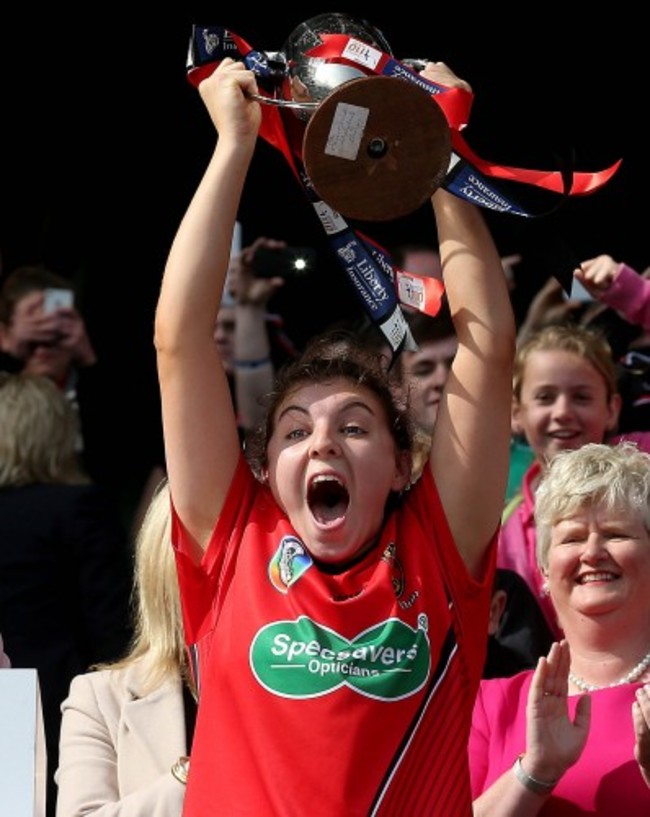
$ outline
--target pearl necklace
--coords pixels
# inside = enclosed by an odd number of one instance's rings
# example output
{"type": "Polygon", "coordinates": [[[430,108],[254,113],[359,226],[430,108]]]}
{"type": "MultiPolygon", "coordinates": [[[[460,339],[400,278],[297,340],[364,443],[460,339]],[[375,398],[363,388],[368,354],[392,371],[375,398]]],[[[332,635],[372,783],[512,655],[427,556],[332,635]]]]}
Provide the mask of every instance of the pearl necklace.
{"type": "Polygon", "coordinates": [[[577,688],[585,692],[590,692],[636,682],[650,666],[650,651],[631,671],[617,681],[601,686],[591,684],[570,672],[568,676],[569,681],[577,688]]]}

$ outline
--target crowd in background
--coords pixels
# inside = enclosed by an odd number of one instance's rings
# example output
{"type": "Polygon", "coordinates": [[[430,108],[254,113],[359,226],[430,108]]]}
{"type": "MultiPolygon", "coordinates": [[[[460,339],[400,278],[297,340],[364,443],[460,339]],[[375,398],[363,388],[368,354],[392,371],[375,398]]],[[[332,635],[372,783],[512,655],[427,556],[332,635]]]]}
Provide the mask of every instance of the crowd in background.
{"type": "MultiPolygon", "coordinates": [[[[602,815],[614,804],[630,815],[646,813],[650,796],[650,610],[644,589],[650,579],[650,276],[605,253],[580,262],[574,271],[575,290],[551,267],[518,321],[512,385],[509,462],[492,584],[480,608],[489,618],[468,750],[475,815],[576,815],[580,806],[602,815]],[[589,584],[610,584],[613,614],[598,607],[586,595],[589,584]],[[607,775],[625,769],[613,782],[607,775]]],[[[172,521],[167,464],[159,415],[149,418],[159,437],[135,482],[109,408],[124,397],[110,383],[83,314],[75,281],[41,263],[1,271],[0,305],[0,668],[37,667],[41,686],[48,758],[48,817],[173,817],[181,814],[197,718],[197,656],[186,651],[184,627],[206,635],[181,602],[171,540],[172,521]]],[[[275,310],[277,294],[290,285],[282,276],[263,277],[255,267],[260,248],[279,252],[287,246],[282,237],[255,236],[243,247],[233,247],[212,335],[233,408],[238,446],[254,457],[276,376],[298,360],[313,339],[296,344],[290,336],[291,317],[275,310]]],[[[436,317],[404,307],[405,319],[419,347],[393,357],[378,329],[361,318],[336,322],[338,357],[355,357],[353,346],[379,359],[388,384],[410,411],[413,427],[413,472],[400,492],[415,490],[428,463],[441,456],[435,434],[441,404],[459,349],[467,344],[466,328],[458,317],[459,294],[450,283],[436,317]]],[[[443,280],[440,245],[418,239],[388,249],[398,268],[443,280]]],[[[511,298],[515,297],[520,256],[503,256],[500,269],[511,298]]],[[[201,586],[188,565],[183,581],[200,595],[201,586]]],[[[322,504],[336,505],[342,498],[323,489],[322,504]]],[[[188,550],[203,521],[181,541],[188,550]]],[[[477,557],[466,575],[480,576],[477,557]]],[[[236,471],[242,493],[253,490],[236,471]]],[[[257,476],[267,480],[264,457],[257,476]]],[[[198,726],[204,748],[207,730],[198,726]]],[[[442,424],[451,423],[444,407],[442,424]]]]}
{"type": "MultiPolygon", "coordinates": [[[[129,587],[135,580],[141,606],[154,566],[144,578],[133,542],[146,531],[166,478],[162,449],[126,518],[113,482],[104,475],[110,471],[110,452],[106,452],[102,373],[81,313],[72,303],[46,308],[46,291],[74,290],[71,282],[40,265],[20,268],[6,275],[0,292],[2,344],[0,503],[3,533],[0,609],[6,665],[38,667],[45,718],[49,767],[48,804],[55,803],[61,716],[73,735],[76,720],[86,716],[82,679],[110,679],[112,667],[124,674],[129,666],[154,661],[137,699],[144,700],[172,674],[175,706],[188,713],[182,702],[184,651],[168,635],[164,654],[143,613],[135,621],[138,634],[127,656],[133,625],[129,587]],[[104,671],[85,675],[94,666],[104,671]]],[[[572,299],[551,273],[520,322],[514,380],[510,472],[490,615],[484,678],[529,677],[538,661],[565,632],[539,566],[535,533],[535,495],[541,476],[556,453],[594,443],[631,440],[645,451],[649,449],[650,361],[650,282],[625,264],[604,255],[584,263],[575,274],[592,298],[572,299]]],[[[285,242],[260,237],[248,247],[233,251],[228,287],[215,326],[214,341],[229,369],[230,386],[239,409],[240,439],[244,445],[263,417],[263,397],[271,391],[274,374],[299,353],[284,331],[282,317],[272,312],[273,295],[286,281],[256,277],[254,260],[257,247],[284,248],[285,242]]],[[[408,387],[408,397],[420,438],[420,456],[424,461],[442,393],[458,344],[445,298],[436,318],[404,308],[419,349],[401,353],[391,376],[408,387]]],[[[72,750],[57,777],[65,796],[60,817],[81,813],[76,809],[93,798],[94,777],[88,777],[87,795],[79,786],[74,763],[83,765],[83,743],[72,750]]],[[[440,259],[435,245],[417,244],[394,247],[401,268],[440,278],[440,259]]],[[[359,343],[391,357],[378,330],[361,319],[350,323],[359,343]]],[[[144,772],[132,777],[128,763],[117,791],[141,801],[144,772]]],[[[159,759],[151,766],[150,777],[172,791],[178,782],[159,759]]],[[[169,741],[168,754],[188,755],[191,733],[169,741]]],[[[179,604],[169,583],[176,573],[158,578],[168,583],[159,598],[179,604]]],[[[513,270],[504,258],[504,272],[514,287],[513,270]]],[[[131,756],[116,736],[117,756],[131,756]]],[[[163,535],[151,535],[162,550],[163,535]]],[[[528,684],[519,693],[524,707],[528,684]]],[[[178,803],[178,790],[165,801],[178,803]]],[[[151,763],[137,755],[138,765],[151,763]]],[[[485,794],[478,803],[491,803],[485,794]]]]}

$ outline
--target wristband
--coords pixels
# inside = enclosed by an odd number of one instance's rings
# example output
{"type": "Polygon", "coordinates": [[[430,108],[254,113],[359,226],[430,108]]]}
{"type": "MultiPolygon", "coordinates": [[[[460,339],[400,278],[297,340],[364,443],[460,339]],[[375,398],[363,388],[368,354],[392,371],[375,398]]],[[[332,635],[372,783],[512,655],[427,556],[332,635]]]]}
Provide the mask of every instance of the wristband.
{"type": "Polygon", "coordinates": [[[521,762],[523,755],[520,754],[514,763],[513,770],[516,777],[523,786],[530,791],[536,794],[544,796],[550,794],[558,783],[558,781],[549,782],[540,780],[528,774],[523,767],[521,762]]]}
{"type": "Polygon", "coordinates": [[[271,359],[268,357],[250,360],[238,360],[236,359],[232,361],[234,367],[238,369],[246,369],[250,370],[271,364],[271,359]]]}
{"type": "Polygon", "coordinates": [[[186,756],[182,756],[171,766],[171,773],[178,781],[184,785],[186,784],[189,772],[189,766],[190,758],[186,756]]]}

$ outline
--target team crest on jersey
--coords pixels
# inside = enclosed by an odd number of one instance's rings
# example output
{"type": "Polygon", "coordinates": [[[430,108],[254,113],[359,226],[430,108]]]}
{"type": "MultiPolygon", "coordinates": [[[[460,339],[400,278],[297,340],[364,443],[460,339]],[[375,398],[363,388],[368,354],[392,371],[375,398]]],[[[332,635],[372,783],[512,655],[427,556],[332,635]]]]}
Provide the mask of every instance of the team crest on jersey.
{"type": "Polygon", "coordinates": [[[416,629],[396,618],[389,618],[349,639],[306,616],[301,616],[296,619],[272,622],[259,630],[251,645],[249,656],[252,671],[260,684],[274,694],[291,698],[310,698],[332,693],[345,686],[361,695],[379,700],[394,701],[412,696],[425,685],[429,676],[431,659],[427,615],[421,614],[416,629]]]}
{"type": "Polygon", "coordinates": [[[289,587],[301,577],[312,564],[312,560],[301,541],[295,536],[284,536],[278,549],[269,564],[269,577],[274,587],[279,591],[286,594],[289,587]]]}
{"type": "Polygon", "coordinates": [[[390,570],[390,579],[396,598],[401,609],[406,610],[411,608],[418,598],[420,594],[418,590],[414,590],[407,595],[404,595],[406,586],[406,578],[403,566],[397,555],[397,546],[393,543],[389,543],[383,551],[381,558],[388,566],[390,570]]]}
{"type": "Polygon", "coordinates": [[[398,600],[404,591],[405,583],[405,577],[403,568],[397,556],[397,548],[395,543],[389,543],[382,554],[382,560],[389,565],[391,573],[391,582],[396,596],[398,600]]]}

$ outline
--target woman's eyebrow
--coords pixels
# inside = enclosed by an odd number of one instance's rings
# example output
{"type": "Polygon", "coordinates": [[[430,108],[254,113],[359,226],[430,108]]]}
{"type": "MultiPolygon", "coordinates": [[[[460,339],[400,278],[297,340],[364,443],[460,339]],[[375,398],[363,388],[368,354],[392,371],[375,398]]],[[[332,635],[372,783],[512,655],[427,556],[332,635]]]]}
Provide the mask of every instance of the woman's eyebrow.
{"type": "MultiPolygon", "coordinates": [[[[364,410],[369,414],[374,416],[375,412],[369,404],[361,400],[357,400],[355,399],[343,405],[337,412],[338,414],[342,414],[356,408],[364,410]]],[[[297,404],[290,404],[283,408],[279,413],[277,417],[278,422],[289,413],[295,411],[307,416],[309,412],[307,409],[297,404]]]]}
{"type": "Polygon", "coordinates": [[[308,411],[304,408],[299,405],[295,404],[290,404],[283,408],[278,414],[276,422],[279,422],[285,416],[289,413],[294,411],[308,416],[308,411]]]}

